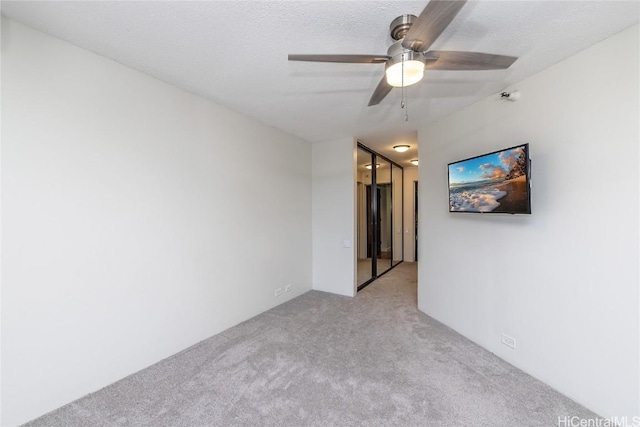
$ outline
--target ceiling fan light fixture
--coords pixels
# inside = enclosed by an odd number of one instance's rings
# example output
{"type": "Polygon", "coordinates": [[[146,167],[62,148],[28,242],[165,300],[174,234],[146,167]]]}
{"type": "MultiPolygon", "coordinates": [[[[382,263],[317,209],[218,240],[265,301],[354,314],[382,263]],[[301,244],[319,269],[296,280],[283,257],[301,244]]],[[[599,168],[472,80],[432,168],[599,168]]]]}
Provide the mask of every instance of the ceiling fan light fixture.
{"type": "Polygon", "coordinates": [[[411,60],[407,61],[404,61],[404,68],[402,61],[389,66],[386,71],[386,77],[388,85],[395,87],[407,87],[419,82],[424,77],[424,63],[416,60],[411,60]]]}
{"type": "Polygon", "coordinates": [[[403,144],[401,145],[392,146],[394,150],[401,153],[406,151],[409,150],[410,146],[405,144],[403,144]]]}
{"type": "Polygon", "coordinates": [[[417,52],[403,48],[400,40],[389,47],[388,54],[391,58],[387,61],[385,69],[387,83],[393,87],[404,87],[412,85],[418,82],[423,78],[426,61],[425,57],[421,52],[417,52]]]}
{"type": "MultiPolygon", "coordinates": [[[[288,55],[290,61],[303,61],[372,64],[385,63],[385,74],[379,82],[368,103],[369,107],[377,105],[387,96],[394,87],[407,87],[422,80],[428,59],[430,70],[502,70],[510,67],[518,57],[472,52],[440,50],[429,50],[440,35],[451,23],[468,0],[455,0],[437,1],[429,1],[419,16],[403,15],[393,20],[390,26],[391,39],[397,40],[387,49],[387,55],[340,54],[300,55],[288,55]]],[[[401,106],[405,106],[405,92],[403,92],[401,106]]],[[[405,121],[408,121],[407,109],[405,111],[405,121]]],[[[511,96],[502,98],[514,100],[511,96]]]]}

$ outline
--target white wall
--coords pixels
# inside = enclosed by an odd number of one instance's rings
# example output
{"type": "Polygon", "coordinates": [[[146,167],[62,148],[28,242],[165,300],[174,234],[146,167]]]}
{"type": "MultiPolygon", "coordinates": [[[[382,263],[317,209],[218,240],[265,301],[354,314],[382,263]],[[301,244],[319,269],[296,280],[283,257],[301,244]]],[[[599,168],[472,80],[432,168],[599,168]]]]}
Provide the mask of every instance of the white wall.
{"type": "Polygon", "coordinates": [[[415,227],[414,223],[415,219],[414,182],[418,180],[418,167],[405,167],[404,170],[404,261],[413,262],[415,261],[415,227]]]}
{"type": "Polygon", "coordinates": [[[313,289],[350,296],[355,296],[356,231],[355,226],[356,181],[355,142],[350,137],[337,140],[316,143],[312,145],[312,179],[313,265],[313,289]],[[342,247],[345,240],[349,240],[350,248],[342,247]]]}
{"type": "Polygon", "coordinates": [[[225,109],[118,64],[3,18],[2,23],[2,394],[3,426],[23,423],[145,367],[293,297],[311,289],[311,144],[225,109]],[[274,298],[274,288],[293,284],[293,293],[274,298]]]}
{"type": "Polygon", "coordinates": [[[499,101],[497,94],[420,130],[420,240],[419,305],[420,309],[604,417],[640,415],[639,368],[638,192],[639,37],[637,25],[511,87],[522,92],[521,100],[515,103],[499,101]],[[447,203],[447,163],[529,141],[533,163],[532,216],[449,214],[447,203]],[[502,332],[517,338],[516,351],[499,344],[502,332]]]}

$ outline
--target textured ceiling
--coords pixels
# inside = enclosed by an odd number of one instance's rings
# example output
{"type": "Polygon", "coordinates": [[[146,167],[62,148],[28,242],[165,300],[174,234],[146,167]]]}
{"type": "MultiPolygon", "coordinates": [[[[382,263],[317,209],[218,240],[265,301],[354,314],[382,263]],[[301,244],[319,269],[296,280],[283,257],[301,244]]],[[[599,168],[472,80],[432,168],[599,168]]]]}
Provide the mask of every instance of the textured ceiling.
{"type": "Polygon", "coordinates": [[[515,56],[520,57],[510,69],[499,71],[429,71],[422,82],[407,89],[409,122],[405,122],[400,103],[400,89],[395,89],[378,106],[366,107],[371,94],[384,72],[384,65],[289,62],[286,54],[345,53],[384,54],[391,42],[388,26],[395,17],[407,13],[419,15],[427,1],[148,1],[144,2],[108,1],[36,2],[2,1],[2,13],[10,18],[126,65],[234,110],[312,142],[354,136],[383,154],[404,164],[416,155],[415,148],[400,156],[389,149],[395,143],[408,141],[415,147],[417,129],[521,80],[639,21],[639,3],[635,1],[469,1],[431,49],[466,50],[515,56]]]}

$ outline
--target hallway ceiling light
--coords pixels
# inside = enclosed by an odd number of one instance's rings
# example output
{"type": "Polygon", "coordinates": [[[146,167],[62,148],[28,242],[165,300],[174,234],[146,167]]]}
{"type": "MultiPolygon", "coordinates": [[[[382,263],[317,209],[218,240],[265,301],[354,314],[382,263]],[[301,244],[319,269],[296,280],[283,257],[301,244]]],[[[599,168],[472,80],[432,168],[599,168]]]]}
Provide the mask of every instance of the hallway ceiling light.
{"type": "Polygon", "coordinates": [[[408,145],[397,145],[392,148],[398,152],[406,152],[411,147],[408,145]]]}
{"type": "Polygon", "coordinates": [[[410,163],[416,166],[420,165],[419,164],[419,160],[417,159],[412,159],[414,160],[410,160],[410,163]]]}
{"type": "MultiPolygon", "coordinates": [[[[367,169],[372,169],[372,165],[370,164],[366,164],[365,167],[367,169]]],[[[376,164],[376,169],[380,167],[380,164],[376,164]]]]}

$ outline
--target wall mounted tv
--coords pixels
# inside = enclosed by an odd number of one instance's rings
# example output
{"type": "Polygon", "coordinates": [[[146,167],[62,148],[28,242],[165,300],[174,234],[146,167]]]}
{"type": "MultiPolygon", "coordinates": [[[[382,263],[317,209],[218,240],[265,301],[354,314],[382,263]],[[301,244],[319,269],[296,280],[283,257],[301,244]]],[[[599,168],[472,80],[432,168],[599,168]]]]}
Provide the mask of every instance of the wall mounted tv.
{"type": "Polygon", "coordinates": [[[448,164],[449,212],[493,213],[524,214],[531,214],[530,191],[530,171],[529,144],[524,144],[448,164]]]}

